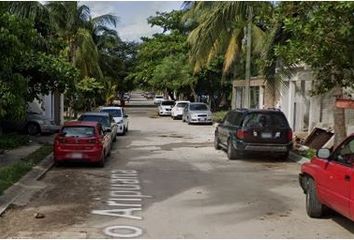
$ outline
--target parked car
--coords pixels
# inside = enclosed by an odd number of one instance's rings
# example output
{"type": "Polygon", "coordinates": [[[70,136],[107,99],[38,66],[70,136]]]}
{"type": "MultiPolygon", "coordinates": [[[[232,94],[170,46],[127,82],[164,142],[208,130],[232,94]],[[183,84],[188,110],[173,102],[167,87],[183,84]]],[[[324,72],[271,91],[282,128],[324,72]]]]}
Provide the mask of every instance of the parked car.
{"type": "Polygon", "coordinates": [[[145,98],[149,100],[149,99],[153,99],[154,97],[154,93],[149,93],[149,92],[145,94],[145,98]]]}
{"type": "Polygon", "coordinates": [[[183,113],[183,111],[186,105],[190,103],[189,101],[176,101],[174,106],[173,107],[171,111],[171,116],[174,120],[177,119],[182,119],[183,113]]]}
{"type": "Polygon", "coordinates": [[[165,98],[161,95],[156,95],[154,98],[154,103],[155,105],[159,105],[161,101],[165,100],[163,99],[165,98]]]}
{"type": "MultiPolygon", "coordinates": [[[[117,131],[117,124],[114,120],[112,116],[108,113],[104,112],[88,112],[83,114],[77,119],[80,121],[90,121],[102,123],[101,124],[103,128],[103,131],[110,130],[109,132],[111,136],[111,140],[114,141],[116,141],[117,131]]],[[[112,143],[109,144],[112,145],[112,143]]]]}
{"type": "Polygon", "coordinates": [[[129,102],[130,100],[131,95],[128,93],[124,93],[123,100],[124,98],[124,100],[129,102]]]}
{"type": "Polygon", "coordinates": [[[248,152],[264,152],[268,154],[272,154],[282,159],[287,159],[289,152],[293,146],[292,137],[292,131],[284,114],[279,110],[268,110],[246,109],[238,109],[228,112],[221,123],[216,128],[214,142],[215,149],[223,148],[227,150],[227,155],[229,159],[236,159],[248,152]]]}
{"type": "Polygon", "coordinates": [[[158,107],[158,112],[159,116],[171,115],[171,110],[174,105],[174,101],[166,100],[162,100],[164,101],[161,101],[158,107]]]}
{"type": "Polygon", "coordinates": [[[59,131],[60,127],[59,125],[56,125],[54,121],[44,116],[40,113],[32,112],[27,112],[26,116],[24,120],[5,120],[1,121],[1,125],[4,131],[17,131],[24,132],[30,135],[36,135],[42,133],[54,133],[59,131]]]}
{"type": "Polygon", "coordinates": [[[205,103],[199,102],[194,102],[186,105],[183,111],[183,113],[182,118],[183,122],[187,122],[188,124],[197,123],[203,123],[212,124],[212,114],[209,108],[205,103]]]}
{"type": "Polygon", "coordinates": [[[354,175],[354,133],[348,137],[332,151],[328,149],[319,149],[314,157],[308,162],[302,164],[299,179],[300,185],[306,195],[306,211],[309,217],[320,218],[326,213],[327,208],[332,209],[350,219],[354,222],[354,195],[352,194],[354,175]]]}
{"type": "Polygon", "coordinates": [[[55,163],[62,163],[68,161],[86,161],[92,163],[96,163],[98,166],[103,167],[105,163],[105,158],[109,155],[110,151],[111,135],[109,134],[111,130],[107,127],[104,131],[101,124],[97,122],[71,121],[65,123],[58,134],[56,136],[54,142],[54,150],[53,154],[55,163]]]}
{"type": "Polygon", "coordinates": [[[112,116],[114,120],[117,124],[117,133],[121,135],[125,135],[128,131],[128,127],[129,123],[128,115],[126,115],[123,108],[121,107],[107,106],[109,107],[102,107],[100,108],[100,112],[106,112],[112,115],[112,116]]]}

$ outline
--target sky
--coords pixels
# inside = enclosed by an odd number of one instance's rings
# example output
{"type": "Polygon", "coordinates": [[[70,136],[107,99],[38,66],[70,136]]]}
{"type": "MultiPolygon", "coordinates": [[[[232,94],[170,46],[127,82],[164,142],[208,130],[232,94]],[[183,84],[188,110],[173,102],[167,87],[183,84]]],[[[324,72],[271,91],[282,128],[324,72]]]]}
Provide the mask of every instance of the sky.
{"type": "Polygon", "coordinates": [[[158,27],[151,28],[147,21],[147,17],[154,16],[157,11],[161,12],[165,11],[167,12],[180,9],[183,1],[109,1],[82,1],[81,3],[86,5],[90,7],[92,16],[94,17],[99,15],[108,14],[112,14],[119,17],[119,22],[117,28],[118,33],[121,39],[125,41],[139,41],[141,36],[149,37],[153,34],[158,32],[162,32],[162,29],[158,27]]]}

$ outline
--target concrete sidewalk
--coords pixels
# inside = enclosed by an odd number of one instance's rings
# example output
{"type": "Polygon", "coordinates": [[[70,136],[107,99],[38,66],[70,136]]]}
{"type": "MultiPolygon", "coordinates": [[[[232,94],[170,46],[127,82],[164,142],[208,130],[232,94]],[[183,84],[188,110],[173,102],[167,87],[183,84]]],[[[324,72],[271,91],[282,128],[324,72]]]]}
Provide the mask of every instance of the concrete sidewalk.
{"type": "MultiPolygon", "coordinates": [[[[27,204],[35,193],[39,190],[45,187],[42,183],[38,181],[54,164],[52,157],[52,154],[51,154],[45,158],[34,167],[16,183],[7,189],[4,194],[0,196],[0,216],[4,213],[11,204],[15,203],[19,206],[27,204]]],[[[44,136],[34,136],[30,137],[31,142],[28,145],[19,147],[11,150],[6,150],[4,154],[0,154],[0,168],[14,164],[39,149],[42,145],[47,144],[53,144],[54,136],[56,135],[48,135],[44,136]]]]}
{"type": "Polygon", "coordinates": [[[37,150],[44,144],[53,144],[54,136],[55,135],[43,135],[39,136],[31,136],[30,139],[30,143],[27,145],[21,146],[17,148],[9,150],[5,150],[3,154],[0,154],[0,168],[6,166],[13,164],[19,161],[37,150]]]}

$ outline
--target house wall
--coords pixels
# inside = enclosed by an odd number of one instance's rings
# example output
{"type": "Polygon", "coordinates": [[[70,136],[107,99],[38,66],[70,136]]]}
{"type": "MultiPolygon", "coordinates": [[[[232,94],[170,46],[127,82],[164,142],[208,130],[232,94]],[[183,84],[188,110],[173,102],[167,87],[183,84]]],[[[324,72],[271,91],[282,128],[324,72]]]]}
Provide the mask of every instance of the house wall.
{"type": "Polygon", "coordinates": [[[35,100],[28,105],[28,110],[31,111],[35,112],[40,113],[49,119],[53,120],[57,123],[56,124],[60,125],[64,123],[64,99],[63,94],[57,94],[59,95],[52,94],[48,94],[50,95],[40,96],[40,100],[35,100]]]}
{"type": "MultiPolygon", "coordinates": [[[[256,77],[251,79],[250,83],[250,87],[259,87],[259,98],[258,100],[259,104],[258,108],[262,109],[263,108],[269,108],[276,107],[276,104],[279,100],[280,95],[276,93],[273,93],[277,91],[275,91],[266,85],[264,78],[260,77],[256,77]]],[[[243,91],[247,82],[244,80],[236,80],[234,81],[233,82],[233,88],[232,105],[232,109],[243,107],[243,91]]]]}

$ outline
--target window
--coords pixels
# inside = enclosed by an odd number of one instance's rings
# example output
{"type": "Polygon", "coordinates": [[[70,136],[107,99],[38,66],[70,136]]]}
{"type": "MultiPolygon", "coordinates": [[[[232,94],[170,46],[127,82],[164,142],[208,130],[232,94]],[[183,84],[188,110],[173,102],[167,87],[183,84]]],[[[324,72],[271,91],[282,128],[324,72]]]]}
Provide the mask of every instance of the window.
{"type": "Polygon", "coordinates": [[[190,110],[193,111],[207,111],[208,109],[207,105],[203,104],[191,104],[190,106],[190,110]]]}
{"type": "Polygon", "coordinates": [[[174,101],[164,101],[160,103],[162,104],[161,105],[167,106],[171,106],[174,105],[174,101]]]}
{"type": "Polygon", "coordinates": [[[64,127],[61,132],[65,134],[65,137],[91,137],[95,135],[95,129],[94,127],[78,126],[75,126],[71,127],[64,127]]]}
{"type": "Polygon", "coordinates": [[[352,164],[354,160],[354,139],[352,139],[340,146],[334,154],[332,159],[340,163],[348,165],[352,165],[352,164]]]}
{"type": "Polygon", "coordinates": [[[110,127],[109,117],[104,116],[92,115],[82,115],[81,117],[80,115],[79,121],[83,121],[98,122],[102,124],[102,126],[106,127],[110,127]]]}
{"type": "Polygon", "coordinates": [[[114,117],[122,117],[122,111],[119,109],[102,109],[101,112],[105,112],[109,113],[114,117]]]}
{"type": "Polygon", "coordinates": [[[270,112],[264,112],[258,113],[260,112],[254,112],[256,113],[251,113],[246,116],[243,125],[246,127],[259,127],[284,128],[288,128],[288,124],[286,119],[284,115],[282,113],[270,112]]]}
{"type": "Polygon", "coordinates": [[[183,108],[188,104],[186,103],[179,103],[178,102],[177,107],[183,108]]]}

